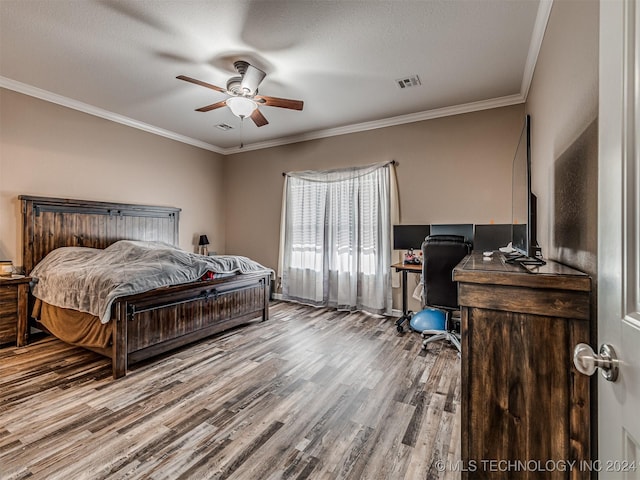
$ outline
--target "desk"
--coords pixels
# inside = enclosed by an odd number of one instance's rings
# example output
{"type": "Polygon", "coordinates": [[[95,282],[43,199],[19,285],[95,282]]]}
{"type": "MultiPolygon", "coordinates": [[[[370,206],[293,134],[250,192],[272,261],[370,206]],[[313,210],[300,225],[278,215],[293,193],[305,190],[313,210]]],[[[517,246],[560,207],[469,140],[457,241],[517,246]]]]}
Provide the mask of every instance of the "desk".
{"type": "Polygon", "coordinates": [[[398,263],[393,265],[390,267],[395,268],[396,272],[402,272],[402,309],[403,315],[396,321],[397,332],[402,333],[403,331],[403,323],[410,320],[413,314],[414,313],[408,310],[407,299],[407,276],[409,272],[420,274],[422,273],[422,264],[408,264],[398,263]]]}

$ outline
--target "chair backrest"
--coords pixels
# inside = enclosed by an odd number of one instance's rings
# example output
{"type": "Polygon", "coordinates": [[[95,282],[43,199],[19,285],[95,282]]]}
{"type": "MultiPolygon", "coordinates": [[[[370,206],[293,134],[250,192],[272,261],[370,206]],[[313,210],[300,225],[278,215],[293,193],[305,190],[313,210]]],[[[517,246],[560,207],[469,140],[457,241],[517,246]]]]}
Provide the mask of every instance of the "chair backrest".
{"type": "Polygon", "coordinates": [[[423,259],[423,274],[425,301],[427,305],[454,309],[458,307],[457,284],[452,279],[452,270],[465,256],[471,252],[472,245],[464,241],[464,237],[455,235],[433,235],[427,237],[422,245],[423,259]]]}

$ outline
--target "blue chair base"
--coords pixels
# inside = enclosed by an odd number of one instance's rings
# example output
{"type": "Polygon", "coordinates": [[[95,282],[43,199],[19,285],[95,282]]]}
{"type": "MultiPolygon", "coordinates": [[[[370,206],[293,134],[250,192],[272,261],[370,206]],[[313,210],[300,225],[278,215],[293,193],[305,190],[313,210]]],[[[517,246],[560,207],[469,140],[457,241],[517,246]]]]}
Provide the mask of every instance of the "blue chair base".
{"type": "Polygon", "coordinates": [[[434,308],[428,307],[416,313],[411,317],[410,324],[410,328],[415,331],[422,333],[423,339],[423,349],[426,349],[427,345],[432,342],[442,340],[448,340],[460,353],[461,349],[460,338],[458,334],[454,332],[448,331],[447,318],[447,314],[442,310],[434,308]]]}
{"type": "Polygon", "coordinates": [[[426,308],[412,315],[410,322],[411,329],[421,333],[427,331],[436,331],[440,332],[445,330],[446,326],[446,315],[444,311],[433,308],[426,308]]]}

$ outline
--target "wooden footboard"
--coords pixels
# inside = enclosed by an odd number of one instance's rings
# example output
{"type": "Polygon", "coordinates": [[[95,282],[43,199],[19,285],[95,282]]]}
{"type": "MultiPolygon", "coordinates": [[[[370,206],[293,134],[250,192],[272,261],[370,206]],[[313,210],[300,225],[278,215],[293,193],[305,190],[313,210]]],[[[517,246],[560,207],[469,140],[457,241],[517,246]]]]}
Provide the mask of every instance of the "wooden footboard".
{"type": "Polygon", "coordinates": [[[150,292],[122,298],[114,303],[112,312],[113,332],[113,350],[112,357],[114,378],[125,376],[128,366],[140,361],[259,318],[263,320],[268,319],[268,310],[270,283],[270,273],[261,273],[240,275],[236,277],[164,288],[150,292]]]}

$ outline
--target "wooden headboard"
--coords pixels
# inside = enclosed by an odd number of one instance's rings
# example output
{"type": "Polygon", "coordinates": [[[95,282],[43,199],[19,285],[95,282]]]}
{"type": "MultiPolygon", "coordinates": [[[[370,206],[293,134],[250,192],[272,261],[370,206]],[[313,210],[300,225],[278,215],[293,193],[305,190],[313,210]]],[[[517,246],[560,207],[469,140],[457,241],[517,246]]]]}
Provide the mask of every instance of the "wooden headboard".
{"type": "Polygon", "coordinates": [[[29,274],[35,265],[51,251],[62,246],[81,246],[97,248],[104,248],[119,240],[139,240],[162,241],[176,245],[179,240],[179,208],[103,202],[29,196],[20,196],[23,221],[23,238],[22,259],[25,273],[29,274]]]}

